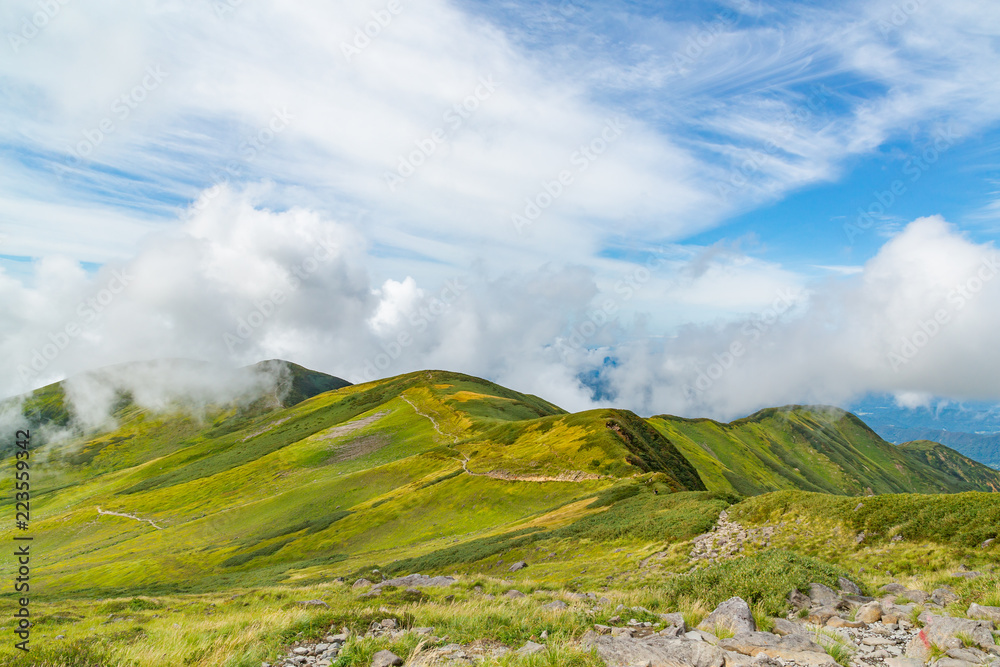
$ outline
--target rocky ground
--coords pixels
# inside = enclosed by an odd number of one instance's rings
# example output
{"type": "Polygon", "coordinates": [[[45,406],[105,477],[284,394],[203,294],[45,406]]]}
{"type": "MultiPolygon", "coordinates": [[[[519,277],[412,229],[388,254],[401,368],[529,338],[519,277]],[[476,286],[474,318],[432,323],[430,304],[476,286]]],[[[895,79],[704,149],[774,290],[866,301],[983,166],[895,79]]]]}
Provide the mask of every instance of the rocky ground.
{"type": "MultiPolygon", "coordinates": [[[[646,609],[618,607],[607,625],[596,624],[577,641],[582,649],[593,648],[609,667],[668,667],[819,666],[878,667],[1000,667],[1000,651],[994,634],[1000,624],[1000,607],[969,606],[962,617],[947,613],[960,598],[948,587],[928,591],[908,589],[900,584],[888,584],[879,591],[879,597],[866,597],[853,581],[840,578],[837,591],[820,584],[812,584],[808,592],[790,591],[788,598],[791,611],[787,617],[771,619],[768,632],[758,628],[747,603],[737,596],[725,601],[694,628],[689,628],[680,613],[659,614],[659,622],[640,622],[629,615],[658,616],[646,609]]],[[[522,655],[544,652],[547,636],[514,647],[483,640],[467,644],[450,643],[429,627],[400,628],[394,619],[373,623],[365,636],[394,638],[408,632],[423,635],[427,639],[405,665],[412,667],[473,665],[487,658],[498,658],[512,652],[522,655]]],[[[747,541],[766,546],[776,526],[751,531],[729,521],[724,512],[712,532],[695,539],[691,559],[713,560],[738,556],[747,541]]],[[[263,667],[330,666],[350,637],[348,630],[332,628],[322,642],[295,644],[281,661],[263,667]]],[[[363,578],[353,584],[361,597],[377,597],[386,586],[404,588],[418,595],[421,588],[452,586],[454,578],[412,575],[374,583],[363,578]]],[[[596,613],[612,603],[596,594],[566,593],[562,599],[544,603],[544,608],[556,614],[569,609],[596,613]]],[[[386,650],[375,655],[371,667],[404,666],[404,660],[386,650]]],[[[531,597],[513,588],[500,597],[515,599],[531,597]]],[[[962,572],[955,576],[975,576],[979,573],[962,572]]]]}
{"type": "MultiPolygon", "coordinates": [[[[882,665],[889,667],[972,667],[979,666],[1000,667],[1000,651],[993,634],[1000,620],[1000,607],[969,606],[966,619],[943,614],[943,606],[955,600],[953,592],[944,588],[927,593],[889,584],[878,599],[861,596],[852,582],[842,578],[839,592],[815,583],[807,594],[792,592],[788,598],[795,611],[786,618],[774,619],[771,633],[758,629],[747,603],[736,596],[723,603],[694,628],[687,627],[680,613],[661,614],[659,623],[624,620],[629,613],[649,610],[620,608],[611,625],[596,625],[579,640],[582,647],[593,647],[610,667],[690,665],[694,667],[740,667],[745,665],[834,666],[839,663],[859,667],[882,665]],[[922,600],[923,611],[916,613],[915,600],[922,600]]],[[[447,642],[447,638],[435,636],[433,628],[400,628],[392,618],[372,625],[366,635],[394,637],[406,632],[427,636],[426,648],[406,664],[413,667],[437,665],[471,665],[487,657],[497,658],[512,651],[522,655],[545,651],[545,637],[516,648],[484,641],[464,645],[447,642]]],[[[329,667],[350,635],[345,631],[326,636],[322,642],[293,645],[284,660],[264,667],[290,667],[304,665],[329,667]]],[[[547,604],[554,613],[575,605],[589,606],[600,602],[596,595],[578,595],[547,604]]],[[[372,667],[403,665],[403,659],[385,650],[376,655],[372,667]]],[[[417,586],[433,581],[416,574],[395,581],[417,586]]],[[[447,585],[447,578],[436,578],[431,585],[447,585]]],[[[508,597],[525,597],[512,589],[508,597]]]]}

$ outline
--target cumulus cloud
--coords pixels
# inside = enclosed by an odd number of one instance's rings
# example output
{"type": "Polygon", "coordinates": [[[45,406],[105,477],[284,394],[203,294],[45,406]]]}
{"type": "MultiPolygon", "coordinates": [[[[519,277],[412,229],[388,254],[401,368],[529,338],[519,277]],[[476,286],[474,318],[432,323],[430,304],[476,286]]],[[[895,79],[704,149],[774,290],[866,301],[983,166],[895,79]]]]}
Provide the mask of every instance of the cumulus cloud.
{"type": "MultiPolygon", "coordinates": [[[[2,342],[7,394],[100,366],[141,359],[190,358],[244,365],[266,358],[282,358],[359,382],[424,368],[459,370],[546,397],[571,410],[614,404],[646,414],[671,413],[732,418],[765,406],[792,403],[838,403],[868,391],[896,393],[907,405],[923,394],[1000,399],[992,379],[1000,369],[994,344],[1000,301],[997,255],[991,244],[975,244],[940,217],[915,219],[857,272],[812,283],[732,249],[707,248],[700,256],[652,255],[643,272],[632,268],[622,281],[605,285],[587,267],[549,265],[532,272],[492,272],[476,263],[445,281],[421,284],[412,276],[376,283],[364,269],[370,249],[355,227],[304,209],[271,210],[263,206],[268,186],[240,191],[222,188],[206,194],[180,230],[151,239],[133,259],[87,275],[72,262],[54,259],[40,264],[38,284],[30,288],[9,279],[0,281],[10,302],[23,305],[0,323],[10,333],[2,342]],[[684,307],[698,291],[671,292],[673,286],[729,273],[742,281],[757,279],[746,315],[677,328],[667,337],[650,330],[645,310],[655,292],[662,308],[684,307]]],[[[160,387],[157,366],[128,367],[131,380],[83,379],[70,384],[70,395],[85,424],[98,425],[115,393],[108,387],[126,387],[145,404],[156,408],[184,392],[198,400],[232,391],[232,381],[215,386],[194,368],[160,387]]]]}

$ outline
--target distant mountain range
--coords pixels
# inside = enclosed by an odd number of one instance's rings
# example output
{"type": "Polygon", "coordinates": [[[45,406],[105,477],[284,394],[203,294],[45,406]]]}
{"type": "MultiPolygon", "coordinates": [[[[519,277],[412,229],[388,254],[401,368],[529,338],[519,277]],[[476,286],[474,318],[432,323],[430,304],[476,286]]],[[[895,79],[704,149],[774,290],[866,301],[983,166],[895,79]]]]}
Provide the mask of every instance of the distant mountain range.
{"type": "Polygon", "coordinates": [[[928,407],[905,408],[898,405],[892,396],[874,395],[850,405],[851,411],[858,415],[882,437],[890,442],[901,443],[916,440],[928,440],[944,444],[981,463],[1000,470],[1000,405],[984,402],[944,403],[928,407]]]}
{"type": "MultiPolygon", "coordinates": [[[[596,515],[608,511],[603,531],[616,531],[611,516],[646,521],[619,504],[676,492],[700,492],[699,499],[728,498],[790,488],[848,495],[890,492],[1000,491],[1000,473],[933,442],[890,445],[850,412],[818,405],[767,409],[732,423],[662,416],[644,419],[627,410],[603,409],[571,414],[543,399],[456,372],[422,371],[359,385],[277,360],[241,370],[256,392],[236,391],[227,380],[224,401],[186,403],[172,394],[152,394],[128,377],[182,376],[185,380],[222,373],[214,368],[162,362],[98,372],[88,383],[57,382],[14,404],[21,422],[50,440],[33,437],[32,517],[41,574],[49,591],[71,590],[93,594],[205,589],[351,574],[381,562],[388,571],[416,571],[483,561],[518,541],[582,533],[596,515]],[[98,427],[80,425],[81,385],[95,395],[110,394],[108,420],[98,427]]],[[[0,475],[11,475],[9,455],[0,465],[0,475]]],[[[0,539],[9,539],[10,525],[0,530],[0,539]]]]}

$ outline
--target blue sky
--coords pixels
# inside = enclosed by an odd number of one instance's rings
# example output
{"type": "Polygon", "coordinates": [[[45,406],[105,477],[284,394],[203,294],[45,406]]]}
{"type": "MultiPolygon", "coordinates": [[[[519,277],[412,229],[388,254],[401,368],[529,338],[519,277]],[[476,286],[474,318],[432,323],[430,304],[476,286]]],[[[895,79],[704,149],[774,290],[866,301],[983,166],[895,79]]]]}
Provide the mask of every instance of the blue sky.
{"type": "Polygon", "coordinates": [[[319,3],[98,2],[66,5],[40,19],[35,2],[15,0],[0,8],[0,297],[5,303],[2,349],[10,394],[99,364],[169,355],[239,363],[280,356],[358,381],[434,365],[482,375],[578,409],[609,402],[642,411],[730,417],[783,402],[847,402],[867,393],[996,401],[1000,355],[993,344],[1000,287],[989,279],[961,309],[948,296],[993,257],[1000,207],[997,149],[1000,144],[1000,9],[971,2],[719,2],[360,2],[347,8],[319,3]],[[41,354],[122,269],[136,276],[64,347],[41,354]],[[912,358],[897,359],[926,321],[944,307],[948,320],[912,358]],[[309,270],[319,247],[326,258],[309,270]]]}

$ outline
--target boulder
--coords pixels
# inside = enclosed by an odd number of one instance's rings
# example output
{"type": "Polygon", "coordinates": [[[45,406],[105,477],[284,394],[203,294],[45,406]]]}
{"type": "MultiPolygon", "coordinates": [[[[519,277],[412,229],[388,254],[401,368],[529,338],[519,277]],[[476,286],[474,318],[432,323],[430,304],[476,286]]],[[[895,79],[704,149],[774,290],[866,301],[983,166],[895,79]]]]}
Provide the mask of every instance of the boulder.
{"type": "Polygon", "coordinates": [[[403,661],[400,657],[388,650],[383,650],[376,653],[373,657],[371,667],[395,667],[403,665],[403,661]]]}
{"type": "Polygon", "coordinates": [[[896,657],[894,658],[889,658],[885,660],[885,667],[924,667],[924,662],[909,658],[901,657],[896,657]]]}
{"type": "Polygon", "coordinates": [[[843,592],[854,595],[861,595],[862,592],[859,586],[852,581],[844,577],[838,577],[838,585],[843,592]]]}
{"type": "Polygon", "coordinates": [[[827,620],[827,627],[840,628],[853,628],[857,629],[866,627],[866,623],[862,621],[853,621],[847,620],[838,616],[834,616],[827,620]]]}
{"type": "Polygon", "coordinates": [[[812,602],[806,595],[795,589],[794,589],[788,594],[787,598],[791,606],[797,611],[811,606],[812,602]]]}
{"type": "Polygon", "coordinates": [[[936,589],[932,592],[930,598],[932,602],[941,606],[946,606],[960,600],[960,596],[955,593],[950,587],[946,586],[936,589]]]}
{"type": "Polygon", "coordinates": [[[811,610],[808,616],[809,622],[818,625],[825,625],[829,619],[838,615],[837,610],[831,607],[819,607],[821,608],[811,610]]]}
{"type": "Polygon", "coordinates": [[[956,618],[947,616],[939,616],[925,612],[920,616],[926,626],[907,644],[906,656],[926,661],[930,656],[930,649],[932,644],[944,649],[963,648],[962,641],[955,636],[960,634],[970,637],[980,647],[984,649],[996,645],[992,635],[992,622],[988,621],[956,618]]]}
{"type": "Polygon", "coordinates": [[[515,599],[528,597],[520,591],[515,589],[512,589],[503,594],[505,597],[515,599]]]}
{"type": "Polygon", "coordinates": [[[658,615],[665,625],[669,627],[679,627],[682,634],[688,631],[683,615],[675,612],[676,613],[667,613],[658,615]]]}
{"type": "Polygon", "coordinates": [[[880,590],[886,593],[894,595],[901,595],[907,591],[906,587],[898,583],[892,582],[893,583],[886,584],[881,587],[880,590]]]}
{"type": "Polygon", "coordinates": [[[814,605],[825,607],[836,607],[840,602],[840,598],[835,591],[824,585],[816,583],[810,584],[808,596],[814,605]]]}
{"type": "Polygon", "coordinates": [[[803,626],[790,620],[782,618],[772,618],[773,626],[773,632],[780,636],[784,636],[800,634],[804,634],[808,631],[803,626]]]}
{"type": "Polygon", "coordinates": [[[975,619],[987,620],[992,621],[995,625],[1000,626],[1000,607],[978,605],[977,603],[972,603],[968,609],[967,614],[970,618],[975,619]]]}
{"type": "Polygon", "coordinates": [[[763,648],[777,646],[781,638],[777,635],[766,632],[741,632],[729,638],[720,639],[717,645],[724,650],[737,652],[746,655],[755,655],[760,652],[763,648]]]}
{"type": "Polygon", "coordinates": [[[746,632],[755,632],[757,628],[750,609],[746,602],[741,597],[732,597],[722,603],[697,626],[700,630],[712,632],[717,628],[725,628],[735,634],[746,632]]]}
{"type": "Polygon", "coordinates": [[[805,667],[839,667],[838,663],[829,655],[825,652],[799,651],[791,650],[780,647],[764,649],[761,653],[772,658],[780,659],[779,665],[789,662],[805,667]]]}
{"type": "Polygon", "coordinates": [[[791,651],[808,652],[825,653],[824,648],[809,638],[809,635],[803,634],[794,634],[783,637],[779,642],[779,648],[791,651]]]}
{"type": "Polygon", "coordinates": [[[527,568],[528,564],[524,561],[519,561],[510,566],[508,570],[510,572],[516,572],[523,569],[527,568]]]}
{"type": "Polygon", "coordinates": [[[568,608],[568,604],[560,600],[556,600],[543,606],[543,610],[544,609],[552,611],[556,611],[563,610],[568,608]]]}
{"type": "Polygon", "coordinates": [[[417,574],[413,574],[405,576],[386,580],[375,585],[375,591],[386,586],[393,586],[401,588],[438,587],[444,587],[451,586],[455,581],[454,577],[442,576],[431,577],[427,575],[417,574]]]}
{"type": "Polygon", "coordinates": [[[352,588],[357,589],[362,588],[366,588],[372,586],[372,582],[364,578],[359,578],[352,586],[352,588]]]}
{"type": "Polygon", "coordinates": [[[856,615],[856,619],[867,624],[875,623],[881,620],[883,612],[883,609],[881,605],[878,601],[874,601],[860,607],[856,615]]]}
{"type": "Polygon", "coordinates": [[[668,638],[653,636],[641,639],[635,639],[620,637],[600,636],[593,633],[586,633],[581,641],[585,648],[593,647],[601,659],[610,667],[625,667],[635,665],[648,665],[648,667],[674,667],[679,664],[693,667],[723,667],[726,663],[726,654],[724,650],[704,642],[668,638]]]}

